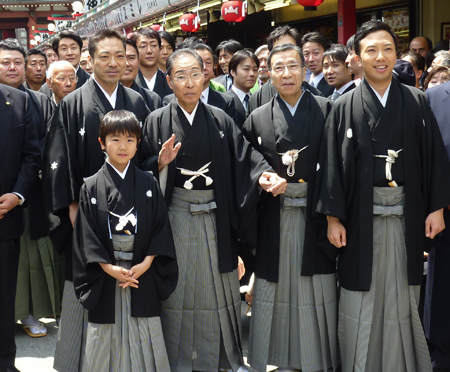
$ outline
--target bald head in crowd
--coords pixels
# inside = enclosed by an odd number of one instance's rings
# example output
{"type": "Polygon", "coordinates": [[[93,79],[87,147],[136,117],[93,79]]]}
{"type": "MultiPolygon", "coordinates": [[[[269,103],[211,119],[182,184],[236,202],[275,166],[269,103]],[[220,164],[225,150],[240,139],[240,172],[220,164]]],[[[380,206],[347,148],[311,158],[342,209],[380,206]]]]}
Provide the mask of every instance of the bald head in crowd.
{"type": "Polygon", "coordinates": [[[415,37],[410,43],[410,49],[413,53],[418,54],[425,58],[428,52],[432,47],[431,41],[427,38],[423,37],[415,37]]]}
{"type": "Polygon", "coordinates": [[[58,61],[51,64],[48,71],[47,84],[52,91],[53,91],[53,95],[52,99],[57,106],[59,103],[63,98],[76,89],[77,81],[76,70],[70,62],[66,61],[58,61]]]}

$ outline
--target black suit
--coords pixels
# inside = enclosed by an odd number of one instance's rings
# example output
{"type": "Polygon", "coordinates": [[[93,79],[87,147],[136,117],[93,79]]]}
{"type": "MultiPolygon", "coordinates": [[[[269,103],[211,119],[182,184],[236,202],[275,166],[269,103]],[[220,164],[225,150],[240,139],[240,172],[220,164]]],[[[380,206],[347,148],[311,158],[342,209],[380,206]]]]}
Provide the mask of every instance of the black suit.
{"type": "MultiPolygon", "coordinates": [[[[347,93],[356,88],[356,86],[353,82],[352,84],[350,84],[338,98],[346,93],[347,93]]],[[[333,93],[327,97],[328,99],[332,100],[332,96],[334,92],[334,91],[333,89],[333,93]]]]}
{"type": "MultiPolygon", "coordinates": [[[[30,194],[31,184],[38,174],[40,155],[36,130],[32,122],[31,112],[30,108],[31,104],[29,95],[14,88],[0,85],[0,196],[9,193],[16,192],[20,194],[26,199],[30,194]]],[[[19,240],[24,230],[24,219],[22,207],[15,207],[3,216],[0,222],[0,299],[1,303],[0,310],[0,371],[14,365],[16,347],[14,339],[15,317],[15,296],[20,245],[19,240]]]]}
{"type": "MultiPolygon", "coordinates": [[[[79,67],[76,74],[78,78],[76,89],[80,88],[82,86],[90,79],[91,75],[86,72],[80,67],[79,67]]],[[[46,95],[50,98],[52,97],[52,91],[48,86],[46,83],[41,87],[42,88],[38,91],[46,95]]]]}
{"type": "MultiPolygon", "coordinates": [[[[158,69],[156,74],[156,78],[154,87],[153,92],[159,95],[162,99],[166,96],[173,93],[172,89],[169,86],[166,79],[166,75],[160,70],[158,69]]],[[[137,75],[135,79],[135,82],[141,87],[150,90],[141,71],[139,70],[137,75]]]]}
{"type": "Polygon", "coordinates": [[[230,89],[226,94],[230,95],[233,98],[237,114],[237,121],[235,121],[238,127],[241,128],[247,117],[246,112],[246,110],[243,105],[240,99],[237,95],[233,90],[234,89],[230,89]]]}
{"type": "Polygon", "coordinates": [[[231,78],[231,75],[223,74],[218,77],[213,79],[214,81],[219,83],[223,85],[228,92],[231,88],[232,84],[231,84],[228,89],[227,84],[227,77],[230,76],[231,78]]]}
{"type": "MultiPolygon", "coordinates": [[[[428,271],[425,295],[424,314],[424,328],[428,343],[431,359],[433,366],[445,370],[450,369],[450,342],[449,338],[450,330],[450,319],[448,314],[450,303],[450,294],[449,290],[450,276],[450,212],[448,208],[444,208],[444,217],[446,229],[439,233],[432,242],[432,248],[428,257],[428,271]]],[[[431,106],[439,126],[443,138],[447,153],[450,158],[450,82],[447,82],[426,91],[431,106]]]]}
{"type": "Polygon", "coordinates": [[[322,93],[324,97],[328,97],[329,96],[333,93],[334,89],[334,87],[330,86],[327,82],[323,76],[316,88],[322,93]]]}
{"type": "MultiPolygon", "coordinates": [[[[235,105],[233,97],[227,94],[220,92],[216,91],[209,87],[208,102],[209,105],[214,106],[223,110],[226,114],[232,118],[234,122],[238,125],[239,117],[235,105]]],[[[172,100],[175,94],[167,95],[163,100],[163,106],[167,106],[172,100]]]]}

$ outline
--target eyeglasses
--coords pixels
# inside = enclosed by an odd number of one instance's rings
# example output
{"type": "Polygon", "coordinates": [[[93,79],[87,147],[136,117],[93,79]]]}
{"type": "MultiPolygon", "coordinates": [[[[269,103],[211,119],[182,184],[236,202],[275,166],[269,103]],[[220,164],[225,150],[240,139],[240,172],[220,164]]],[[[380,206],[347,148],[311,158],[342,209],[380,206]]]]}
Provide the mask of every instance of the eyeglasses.
{"type": "Polygon", "coordinates": [[[273,67],[272,70],[276,73],[282,73],[284,72],[286,68],[291,72],[294,72],[300,70],[301,66],[301,64],[297,63],[291,63],[293,64],[285,65],[278,65],[273,67]]]}
{"type": "Polygon", "coordinates": [[[202,79],[203,79],[203,73],[201,72],[196,72],[190,75],[178,75],[172,78],[171,76],[171,80],[172,79],[176,82],[180,84],[183,84],[187,82],[189,78],[189,77],[194,81],[198,81],[202,79]]]}
{"type": "Polygon", "coordinates": [[[77,82],[78,81],[78,77],[74,76],[70,76],[72,77],[55,77],[54,79],[60,83],[64,83],[68,81],[71,83],[77,82]]]}

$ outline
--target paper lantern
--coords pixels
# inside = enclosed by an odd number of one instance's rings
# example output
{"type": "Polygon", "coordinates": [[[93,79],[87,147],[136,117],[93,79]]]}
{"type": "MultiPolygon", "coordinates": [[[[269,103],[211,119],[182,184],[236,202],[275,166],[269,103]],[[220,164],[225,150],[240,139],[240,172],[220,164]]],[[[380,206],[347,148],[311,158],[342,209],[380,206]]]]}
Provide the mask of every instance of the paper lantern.
{"type": "Polygon", "coordinates": [[[297,0],[298,4],[304,7],[305,9],[305,11],[313,11],[317,10],[317,6],[321,5],[324,1],[325,0],[297,0]]]}
{"type": "Polygon", "coordinates": [[[164,31],[165,29],[163,25],[156,23],[150,26],[150,28],[151,28],[157,32],[160,31],[164,31]]]}
{"type": "Polygon", "coordinates": [[[221,8],[221,12],[223,19],[227,22],[242,22],[246,18],[247,12],[247,2],[245,1],[231,0],[233,1],[228,1],[223,4],[221,8]]]}
{"type": "Polygon", "coordinates": [[[186,32],[196,32],[199,30],[200,26],[200,19],[196,13],[191,12],[187,12],[180,17],[179,24],[182,30],[186,32]]]}

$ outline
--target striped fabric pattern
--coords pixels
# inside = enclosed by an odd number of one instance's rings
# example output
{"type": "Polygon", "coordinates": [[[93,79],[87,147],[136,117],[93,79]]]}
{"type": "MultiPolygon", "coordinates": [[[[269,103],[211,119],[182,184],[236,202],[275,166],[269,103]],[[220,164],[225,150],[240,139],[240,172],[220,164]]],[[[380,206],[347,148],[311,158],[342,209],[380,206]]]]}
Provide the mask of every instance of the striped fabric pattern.
{"type": "Polygon", "coordinates": [[[339,313],[339,341],[341,352],[343,372],[377,372],[388,371],[405,372],[409,371],[424,372],[431,372],[432,368],[425,338],[418,314],[420,286],[408,286],[407,262],[404,232],[405,224],[403,214],[389,215],[392,211],[402,211],[402,208],[390,208],[390,206],[402,207],[404,203],[403,187],[393,188],[374,187],[374,209],[378,212],[374,215],[372,281],[370,291],[364,292],[341,290],[339,313]]]}
{"type": "Polygon", "coordinates": [[[54,370],[61,372],[80,372],[82,369],[82,363],[84,356],[86,338],[87,322],[87,312],[77,299],[72,281],[66,281],[64,285],[64,292],[62,302],[62,310],[54,360],[54,370]]]}
{"type": "Polygon", "coordinates": [[[283,368],[298,369],[304,372],[327,371],[337,367],[339,363],[339,355],[337,347],[337,320],[336,279],[334,274],[304,277],[299,274],[302,262],[306,208],[300,205],[306,206],[307,183],[297,184],[290,183],[281,201],[280,229],[280,254],[279,279],[278,283],[272,283],[257,277],[254,291],[249,346],[249,365],[259,371],[266,371],[267,364],[283,368]]]}
{"type": "Polygon", "coordinates": [[[230,273],[219,273],[216,228],[216,213],[214,209],[200,213],[190,212],[190,204],[203,205],[210,203],[213,208],[214,190],[186,190],[175,187],[169,212],[169,217],[172,228],[179,268],[179,276],[177,288],[168,300],[163,303],[162,322],[170,364],[173,371],[216,371],[220,368],[232,368],[236,371],[243,363],[240,345],[240,305],[241,305],[237,270],[230,273]]]}

